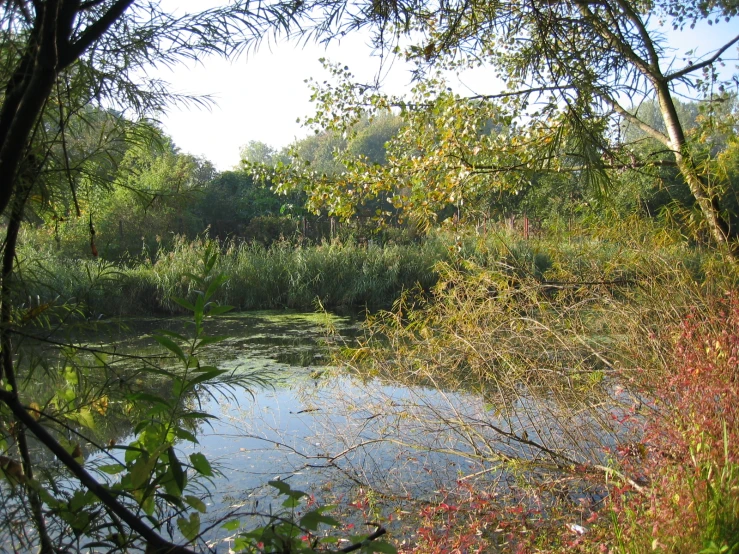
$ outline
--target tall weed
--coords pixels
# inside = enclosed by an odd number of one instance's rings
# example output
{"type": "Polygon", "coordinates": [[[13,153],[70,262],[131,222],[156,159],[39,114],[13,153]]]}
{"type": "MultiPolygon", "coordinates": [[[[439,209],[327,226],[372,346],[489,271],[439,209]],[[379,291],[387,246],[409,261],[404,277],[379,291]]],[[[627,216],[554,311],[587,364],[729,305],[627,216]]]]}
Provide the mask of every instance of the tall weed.
{"type": "Polygon", "coordinates": [[[737,530],[737,377],[739,310],[732,294],[721,305],[712,300],[715,290],[736,290],[737,269],[719,257],[639,230],[625,241],[585,234],[552,240],[524,241],[512,234],[456,236],[455,248],[468,254],[436,266],[440,277],[430,296],[406,294],[392,308],[369,319],[364,343],[344,356],[359,375],[429,387],[441,392],[443,400],[433,404],[423,398],[411,403],[379,398],[377,385],[370,380],[366,395],[383,408],[378,425],[391,437],[413,428],[413,446],[423,451],[453,452],[479,465],[480,471],[527,488],[530,496],[519,506],[526,514],[536,502],[549,513],[549,525],[560,530],[547,539],[550,549],[581,547],[629,552],[660,550],[733,552],[737,530]],[[592,510],[606,506],[614,523],[592,510]]]}

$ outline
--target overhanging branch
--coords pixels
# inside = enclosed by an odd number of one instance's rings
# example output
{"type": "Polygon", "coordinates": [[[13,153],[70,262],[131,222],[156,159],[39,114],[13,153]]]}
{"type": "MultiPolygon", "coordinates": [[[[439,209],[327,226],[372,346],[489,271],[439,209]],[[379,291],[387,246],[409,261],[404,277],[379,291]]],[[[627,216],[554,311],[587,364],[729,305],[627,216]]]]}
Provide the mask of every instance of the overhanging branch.
{"type": "Polygon", "coordinates": [[[665,80],[668,82],[681,78],[690,73],[708,66],[716,62],[727,49],[739,42],[739,35],[733,38],[733,39],[717,50],[713,56],[701,62],[687,66],[687,67],[665,76],[665,80]]]}
{"type": "Polygon", "coordinates": [[[607,95],[600,93],[599,97],[615,111],[630,123],[636,125],[637,127],[648,135],[670,148],[672,147],[672,142],[668,136],[655,129],[644,122],[636,116],[625,109],[617,102],[607,95]]]}
{"type": "Polygon", "coordinates": [[[0,390],[0,399],[13,413],[20,422],[37,437],[39,441],[55,455],[64,466],[111,511],[127,524],[135,532],[148,543],[147,552],[155,552],[161,554],[196,554],[187,547],[176,545],[164,539],[127,508],[118,502],[107,489],[103,486],[73,458],[59,442],[40,424],[33,417],[20,402],[15,393],[0,390]]]}

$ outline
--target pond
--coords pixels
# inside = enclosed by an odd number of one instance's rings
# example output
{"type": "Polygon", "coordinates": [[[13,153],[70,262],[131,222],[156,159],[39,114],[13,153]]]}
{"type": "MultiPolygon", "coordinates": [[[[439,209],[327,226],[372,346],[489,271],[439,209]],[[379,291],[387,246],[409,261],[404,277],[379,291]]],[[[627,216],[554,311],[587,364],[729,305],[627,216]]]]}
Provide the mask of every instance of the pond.
{"type": "MultiPolygon", "coordinates": [[[[409,424],[398,438],[396,425],[389,426],[387,417],[396,417],[403,405],[416,406],[420,399],[438,404],[445,396],[429,388],[411,388],[348,374],[330,365],[331,350],[343,344],[352,344],[362,325],[357,318],[298,313],[260,312],[223,316],[208,322],[208,334],[223,336],[223,340],[209,348],[209,362],[238,374],[255,372],[268,378],[269,384],[201,396],[203,410],[219,417],[199,430],[197,446],[184,442],[179,445],[182,452],[203,451],[219,473],[210,484],[209,517],[215,519],[269,497],[275,491],[265,484],[270,480],[282,480],[327,502],[350,501],[357,488],[370,484],[385,492],[386,498],[421,498],[479,465],[466,463],[455,454],[415,449],[414,430],[409,424]]],[[[153,353],[152,330],[161,328],[181,330],[184,320],[128,320],[128,330],[114,338],[116,351],[144,355],[153,353]]],[[[114,346],[103,342],[102,349],[114,346]]]]}
{"type": "MultiPolygon", "coordinates": [[[[222,316],[207,323],[208,334],[223,336],[222,341],[210,346],[206,361],[240,375],[257,375],[261,380],[249,388],[228,388],[198,393],[196,409],[219,416],[197,429],[197,444],[182,440],[176,445],[181,458],[197,451],[205,454],[217,473],[197,490],[205,496],[208,509],[202,527],[259,508],[265,510],[274,497],[274,490],[265,483],[279,479],[314,496],[317,501],[341,505],[345,521],[403,514],[408,502],[427,499],[459,482],[479,478],[493,483],[502,498],[516,489],[524,472],[504,471],[498,462],[514,459],[533,460],[542,453],[538,445],[555,443],[570,453],[569,443],[577,439],[579,449],[588,450],[587,440],[571,438],[574,427],[588,427],[588,419],[567,421],[567,428],[540,422],[548,415],[524,397],[514,400],[516,414],[502,414],[485,394],[408,384],[350,372],[330,365],[331,350],[353,342],[360,331],[360,321],[354,317],[278,312],[256,312],[222,316]],[[348,505],[362,506],[354,515],[345,509],[348,505]],[[373,491],[372,503],[366,503],[369,489],[373,491]]],[[[79,343],[87,348],[114,353],[132,368],[145,358],[162,353],[150,336],[156,328],[182,332],[188,325],[184,319],[134,319],[88,331],[79,343]]],[[[109,435],[95,438],[100,445],[114,439],[119,444],[128,444],[134,437],[125,418],[107,425],[109,435]]],[[[85,444],[86,466],[104,463],[105,455],[92,445],[85,444]]],[[[227,541],[230,535],[216,524],[203,536],[211,544],[227,541]]],[[[585,493],[579,485],[565,491],[575,501],[585,493]]],[[[603,447],[603,430],[593,439],[592,451],[603,447]]],[[[140,390],[147,390],[147,383],[139,382],[140,390]]]]}

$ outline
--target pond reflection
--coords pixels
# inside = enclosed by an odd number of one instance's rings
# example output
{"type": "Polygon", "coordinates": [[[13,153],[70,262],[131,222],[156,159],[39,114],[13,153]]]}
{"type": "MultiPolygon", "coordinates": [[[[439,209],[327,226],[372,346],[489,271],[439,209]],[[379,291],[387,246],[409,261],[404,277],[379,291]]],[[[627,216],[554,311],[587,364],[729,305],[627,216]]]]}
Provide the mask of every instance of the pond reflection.
{"type": "MultiPolygon", "coordinates": [[[[568,429],[547,425],[546,401],[517,398],[515,418],[495,410],[495,398],[462,390],[446,391],[431,386],[361,375],[330,366],[331,350],[342,344],[351,344],[361,329],[357,318],[281,312],[259,312],[224,316],[206,323],[209,335],[223,338],[208,348],[201,361],[229,371],[235,377],[255,376],[250,387],[197,388],[186,400],[188,409],[210,413],[218,417],[190,429],[198,441],[178,440],[175,449],[180,460],[202,451],[217,472],[198,487],[209,507],[202,527],[256,507],[267,511],[274,491],[265,484],[275,478],[316,496],[317,500],[347,506],[359,487],[370,486],[382,495],[374,507],[386,515],[402,502],[422,500],[460,480],[480,476],[495,484],[501,496],[509,495],[524,478],[545,466],[525,465],[541,456],[540,441],[554,442],[569,456],[578,456],[569,446],[575,426],[590,432],[586,415],[580,421],[570,420],[568,429]],[[521,461],[519,472],[508,471],[503,463],[521,461]]],[[[81,366],[99,371],[98,379],[107,387],[117,378],[121,391],[171,396],[168,381],[143,375],[138,368],[145,363],[166,367],[169,362],[151,336],[157,328],[187,335],[189,321],[175,318],[126,320],[76,338],[83,350],[76,352],[81,366]],[[103,351],[106,370],[99,369],[103,351]]],[[[111,463],[108,455],[124,455],[106,445],[128,445],[135,437],[127,411],[133,408],[123,400],[112,397],[104,410],[98,410],[94,418],[105,422],[89,432],[92,442],[82,445],[88,468],[111,463]]],[[[215,525],[203,538],[215,543],[228,534],[215,525]]],[[[598,457],[605,431],[594,438],[590,456],[598,457]]],[[[49,394],[59,383],[35,383],[49,394]]],[[[564,494],[582,495],[583,488],[577,484],[564,494]]]]}

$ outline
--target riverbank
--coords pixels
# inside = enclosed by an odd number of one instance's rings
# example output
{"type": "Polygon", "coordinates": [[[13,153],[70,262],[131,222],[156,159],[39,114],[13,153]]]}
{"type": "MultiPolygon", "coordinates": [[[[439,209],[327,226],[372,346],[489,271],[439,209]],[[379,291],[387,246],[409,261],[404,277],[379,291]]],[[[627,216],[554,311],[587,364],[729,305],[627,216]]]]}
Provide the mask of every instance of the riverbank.
{"type": "Polygon", "coordinates": [[[77,259],[59,255],[54,244],[31,233],[23,238],[18,254],[18,303],[29,309],[66,305],[78,307],[88,318],[183,314],[182,308],[171,298],[185,297],[198,287],[189,274],[196,273],[204,251],[214,247],[220,251],[215,270],[229,276],[215,299],[240,311],[284,308],[309,311],[322,307],[333,311],[389,309],[404,291],[419,290],[428,293],[440,279],[439,264],[462,268],[468,261],[477,266],[502,268],[510,281],[529,276],[554,288],[580,282],[612,281],[632,288],[655,273],[651,259],[661,260],[664,265],[679,267],[694,282],[716,287],[715,278],[724,272],[722,261],[709,251],[689,246],[659,227],[642,221],[622,222],[622,227],[584,227],[562,231],[552,230],[542,237],[528,240],[504,227],[485,230],[467,227],[437,231],[425,238],[381,245],[334,241],[313,245],[279,242],[270,247],[247,243],[217,243],[208,239],[189,241],[180,237],[150,256],[141,256],[110,260],[92,257],[84,250],[77,259]]]}

